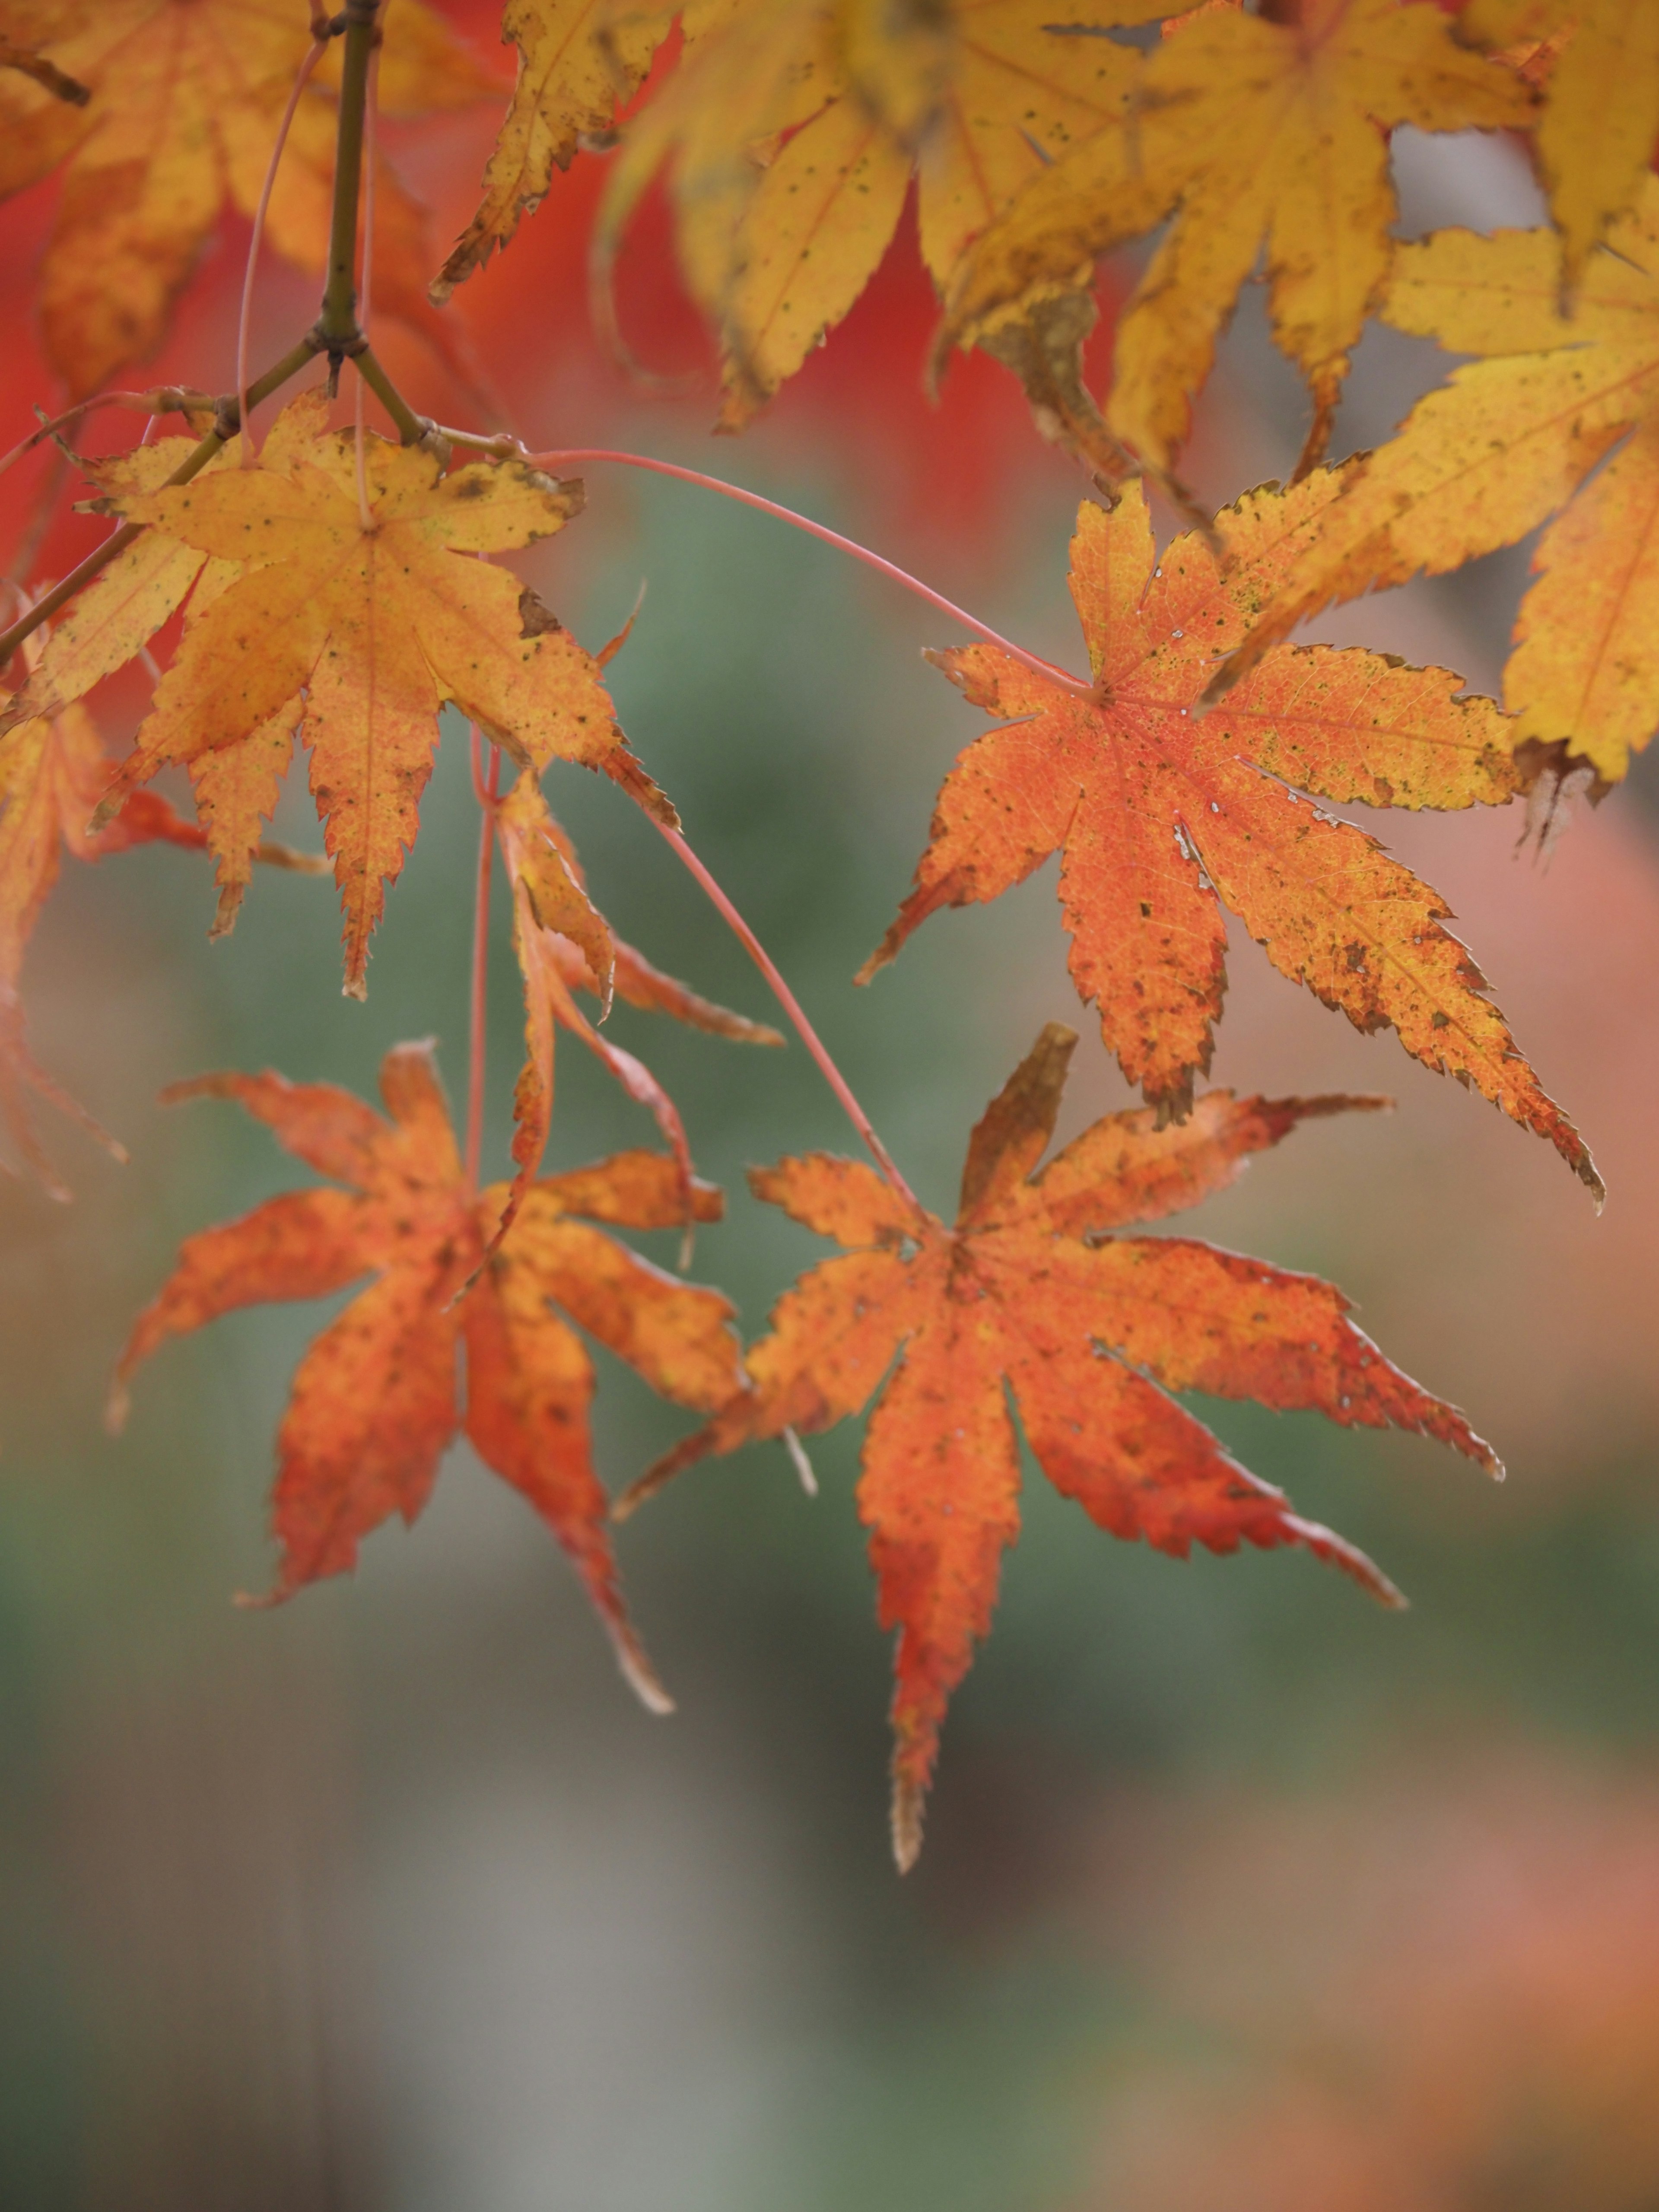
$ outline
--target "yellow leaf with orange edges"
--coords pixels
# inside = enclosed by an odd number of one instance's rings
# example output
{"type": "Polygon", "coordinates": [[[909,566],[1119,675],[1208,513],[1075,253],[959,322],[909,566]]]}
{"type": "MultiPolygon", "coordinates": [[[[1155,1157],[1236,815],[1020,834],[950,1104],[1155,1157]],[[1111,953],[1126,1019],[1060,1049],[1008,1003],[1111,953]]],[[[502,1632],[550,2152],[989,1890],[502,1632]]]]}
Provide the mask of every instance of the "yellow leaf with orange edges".
{"type": "Polygon", "coordinates": [[[975,246],[946,293],[946,335],[964,344],[981,343],[1055,289],[1086,283],[1095,256],[1173,216],[1116,328],[1113,390],[1104,411],[1112,432],[1158,471],[1168,471],[1190,428],[1192,399],[1210,372],[1218,337],[1263,254],[1274,338],[1306,377],[1314,405],[1302,466],[1322,453],[1352,349],[1388,278],[1395,201],[1389,172],[1389,132],[1399,123],[1437,131],[1523,125],[1532,113],[1532,94],[1513,72],[1456,45],[1449,16],[1429,0],[1307,0],[1291,22],[1224,7],[1198,13],[1152,53],[1129,112],[1036,176],[975,246]]]}
{"type": "Polygon", "coordinates": [[[1152,1111],[1105,1116],[1039,1169],[1055,1124],[1075,1033],[1050,1024],[972,1133],[954,1228],[905,1200],[864,1164],[816,1153],[750,1173],[756,1194],[848,1249],[811,1270],[782,1297],[746,1362],[754,1386],[667,1455],[618,1502],[622,1515],[688,1465],[752,1441],[825,1430],[877,1398],[866,1432],[858,1494],[884,1628],[896,1630],[891,1833],[900,1869],[914,1863],[946,1706],[991,1623],[1003,1553],[1019,1534],[1020,1459],[1013,1410],[1042,1472],[1108,1533],[1174,1554],[1297,1545],[1342,1569],[1387,1604],[1403,1601],[1371,1562],[1330,1530],[1293,1514],[1283,1493],[1249,1474],[1170,1394],[1188,1390],[1321,1413],[1341,1425],[1392,1426],[1438,1439],[1498,1475],[1498,1460],[1459,1413],[1394,1368],[1347,1318],[1347,1301],[1332,1285],[1182,1237],[1112,1233],[1176,1212],[1231,1182],[1249,1155],[1276,1146],[1304,1120],[1389,1103],[1348,1096],[1274,1100],[1209,1092],[1181,1127],[1161,1127],[1152,1111]]]}
{"type": "MultiPolygon", "coordinates": [[[[594,662],[517,579],[476,555],[523,546],[555,533],[581,506],[580,483],[558,483],[523,462],[473,462],[447,475],[433,453],[368,437],[363,453],[368,527],[359,507],[352,436],[346,433],[273,441],[256,468],[221,472],[119,501],[127,516],[241,571],[187,629],[105,806],[171,762],[196,766],[233,748],[270,747],[273,722],[303,692],[300,732],[311,753],[311,781],[343,902],[347,994],[363,995],[369,938],[415,834],[443,705],[452,702],[522,763],[539,768],[558,757],[634,783],[638,778],[594,662]]],[[[248,808],[228,808],[245,836],[248,808]]]]}

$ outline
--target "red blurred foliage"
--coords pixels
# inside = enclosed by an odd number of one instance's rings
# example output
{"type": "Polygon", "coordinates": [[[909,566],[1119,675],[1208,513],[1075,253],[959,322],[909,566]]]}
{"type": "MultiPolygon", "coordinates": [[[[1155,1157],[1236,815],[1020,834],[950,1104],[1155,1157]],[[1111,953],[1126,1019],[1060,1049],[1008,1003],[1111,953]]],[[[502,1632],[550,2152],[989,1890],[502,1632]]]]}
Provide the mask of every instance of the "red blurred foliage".
{"type": "Polygon", "coordinates": [[[1113,1865],[1108,1915],[1135,1911],[1128,1942],[1141,1952],[1169,2023],[1113,2081],[1097,2124],[1097,2183],[1073,2198],[1067,2212],[1639,2212],[1659,2198],[1659,1793],[1652,1778],[1608,1780],[1531,1751],[1476,1758],[1448,1746],[1446,1755],[1334,1802],[1212,1802],[1166,1808],[1132,1866],[1113,1865]]]}

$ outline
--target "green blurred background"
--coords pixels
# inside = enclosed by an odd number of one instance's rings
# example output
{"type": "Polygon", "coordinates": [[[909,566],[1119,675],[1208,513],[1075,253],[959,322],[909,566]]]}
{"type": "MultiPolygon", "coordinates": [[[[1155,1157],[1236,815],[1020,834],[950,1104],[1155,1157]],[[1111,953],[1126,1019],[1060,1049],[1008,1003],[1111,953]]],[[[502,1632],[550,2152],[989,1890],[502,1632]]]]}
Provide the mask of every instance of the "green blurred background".
{"type": "MultiPolygon", "coordinates": [[[[952,1707],[920,1869],[897,1880],[884,1833],[887,1662],[852,1504],[857,1434],[822,1440],[811,1503],[775,1447],[697,1469],[621,1535],[634,1608],[680,1711],[658,1722],[632,1702],[556,1545],[460,1447],[418,1528],[372,1539],[358,1573],[270,1613],[229,1604],[270,1578],[264,1499],[288,1376],[327,1308],[258,1309],[170,1349],[141,1376],[126,1437],[105,1438],[99,1410],[112,1356],[182,1236],[304,1176],[228,1107],[154,1105],[162,1083],[208,1067],[266,1066],[367,1091],[390,1043],[435,1032],[452,1093],[463,1087],[475,809],[460,731],[447,728],[416,852],[391,896],[363,1007],[337,994],[337,916],[327,885],[273,873],[257,883],[234,939],[210,950],[205,869],[165,850],[70,874],[38,934],[27,980],[39,1054],[131,1147],[126,1170],[53,1128],[76,1204],[0,1186],[0,2202],[30,2208],[556,2212],[1650,2212],[1659,2201],[1659,1526],[1654,1480],[1659,869],[1650,803],[1634,787],[1576,823],[1546,870],[1513,859],[1515,819],[1362,819],[1447,893],[1525,1049],[1595,1144],[1613,1196],[1601,1222],[1547,1148],[1282,981],[1237,932],[1214,1080],[1242,1088],[1389,1090],[1394,1117],[1310,1127],[1182,1228],[1335,1279],[1392,1358],[1468,1410],[1511,1468],[1502,1491],[1425,1444],[1214,1404],[1200,1407],[1255,1469],[1372,1553],[1414,1601],[1393,1618],[1301,1556],[1174,1561],[1112,1542],[1034,1480],[993,1636],[952,1707]]],[[[798,991],[924,1198],[950,1203],[969,1127],[1045,1020],[1084,1030],[1060,1135],[1127,1099],[1066,979],[1051,870],[994,908],[936,919],[867,993],[848,981],[904,891],[941,773],[980,720],[918,656],[942,623],[802,537],[684,488],[593,470],[587,516],[524,569],[590,646],[649,596],[612,678],[623,726],[798,991]]],[[[1062,578],[1076,477],[1052,454],[991,482],[974,547],[895,514],[853,416],[829,442],[789,410],[713,464],[691,414],[592,410],[577,433],[544,390],[542,434],[609,434],[731,473],[894,550],[1036,650],[1079,659],[1062,578]]],[[[806,1055],[737,1048],[617,1007],[613,1032],[665,1080],[731,1211],[695,1255],[757,1331],[777,1291],[823,1248],[746,1196],[741,1169],[787,1150],[854,1147],[806,1055]]],[[[568,770],[547,781],[617,929],[702,991],[765,1018],[763,986],[666,849],[614,790],[568,770]]],[[[1251,305],[1231,335],[1192,465],[1213,499],[1285,470],[1300,440],[1299,400],[1251,305]]],[[[1496,678],[1525,550],[1348,614],[1323,629],[1496,678]]],[[[1419,221],[1528,219],[1525,178],[1497,148],[1407,148],[1419,221]]],[[[567,1042],[550,1164],[653,1140],[649,1121],[567,1042]]],[[[1367,339],[1338,449],[1376,439],[1444,365],[1431,349],[1367,339]]],[[[601,1352],[601,1472],[619,1486],[685,1425],[601,1352]]],[[[514,981],[497,902],[486,1165],[501,1165],[520,1040],[514,981]]],[[[277,834],[319,842],[297,787],[277,834]]]]}

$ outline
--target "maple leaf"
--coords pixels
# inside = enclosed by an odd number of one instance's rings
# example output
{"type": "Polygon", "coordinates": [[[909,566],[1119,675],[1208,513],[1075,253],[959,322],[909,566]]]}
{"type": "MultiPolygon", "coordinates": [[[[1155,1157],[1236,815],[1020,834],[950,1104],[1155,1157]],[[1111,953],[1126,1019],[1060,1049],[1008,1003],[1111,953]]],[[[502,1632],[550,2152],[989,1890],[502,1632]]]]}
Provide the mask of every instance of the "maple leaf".
{"type": "Polygon", "coordinates": [[[818,1153],[750,1172],[755,1194],[848,1250],[812,1269],[783,1296],[746,1361],[754,1387],[664,1458],[618,1504],[622,1514],[695,1461],[754,1440],[825,1430],[881,1394],[866,1430],[857,1501],[878,1585],[880,1625],[896,1629],[892,1824],[900,1868],[913,1863],[946,1704],[991,1622],[1002,1552],[1018,1534],[1019,1458],[1009,1392],[1034,1456],[1051,1481],[1109,1533],[1184,1557],[1194,1542],[1216,1552],[1298,1544],[1341,1568],[1387,1604],[1403,1602],[1379,1570],[1336,1534],[1291,1512],[1283,1494],[1244,1470],[1168,1393],[1189,1390],[1322,1413],[1343,1425],[1394,1426],[1437,1438],[1501,1475],[1496,1457],[1456,1412],[1398,1371],[1347,1319],[1347,1303],[1333,1286],[1185,1238],[1109,1234],[1181,1211],[1232,1181],[1247,1155],[1278,1144],[1303,1119],[1387,1104],[1364,1097],[1271,1100],[1207,1092],[1184,1125],[1161,1127],[1150,1110],[1104,1116],[1035,1173],[1052,1134],[1076,1035],[1050,1024],[972,1133],[954,1229],[906,1203],[866,1165],[818,1153]]]}
{"type": "MultiPolygon", "coordinates": [[[[0,35],[30,46],[90,93],[83,105],[69,105],[29,79],[0,73],[0,198],[22,191],[64,165],[64,185],[40,283],[40,305],[47,355],[75,397],[94,391],[117,368],[150,353],[227,203],[246,216],[255,210],[289,88],[312,40],[305,8],[290,0],[63,0],[50,5],[0,0],[0,35]]],[[[380,82],[386,112],[418,115],[470,105],[495,91],[440,17],[417,0],[401,0],[392,12],[380,82]]],[[[326,91],[313,86],[302,97],[266,219],[276,250],[310,271],[325,262],[336,108],[326,91]]],[[[418,326],[465,369],[459,338],[427,306],[421,272],[428,265],[422,211],[386,164],[378,175],[375,294],[380,308],[418,326]]]]}
{"type": "Polygon", "coordinates": [[[556,1033],[561,1026],[578,1036],[633,1098],[653,1112],[680,1173],[688,1230],[693,1184],[690,1152],[681,1116],[656,1078],[635,1056],[603,1036],[576,1006],[572,991],[586,988],[599,999],[603,1021],[615,995],[735,1041],[782,1047],[780,1032],[711,1003],[665,975],[615,936],[590,898],[574,845],[551,814],[534,774],[526,772],[495,810],[496,830],[514,901],[514,942],[524,981],[526,1058],[515,1086],[513,1156],[518,1169],[495,1236],[504,1237],[546,1148],[553,1107],[556,1033]]]}
{"type": "Polygon", "coordinates": [[[1113,388],[1104,412],[1111,431],[1158,471],[1167,472],[1190,427],[1192,398],[1209,374],[1218,339],[1264,248],[1273,334],[1309,382],[1314,412],[1300,466],[1305,471],[1323,452],[1352,349],[1388,277],[1396,205],[1389,173],[1389,131],[1401,122],[1434,131],[1525,124],[1533,95],[1515,73],[1458,46],[1447,15],[1431,0],[1303,0],[1302,6],[1249,15],[1229,5],[1196,12],[1153,52],[1127,112],[1037,174],[974,247],[947,293],[944,343],[986,343],[1028,316],[1033,303],[1088,283],[1095,256],[1174,216],[1115,330],[1113,388]]]}
{"type": "Polygon", "coordinates": [[[1439,574],[1519,538],[1555,514],[1533,554],[1534,581],[1519,609],[1504,683],[1517,744],[1588,763],[1603,787],[1619,780],[1659,722],[1659,180],[1649,178],[1636,210],[1613,225],[1607,247],[1592,253],[1570,315],[1561,311],[1562,246],[1553,231],[1444,232],[1405,246],[1382,311],[1393,325],[1475,356],[1419,403],[1391,441],[1361,462],[1318,540],[1301,550],[1242,650],[1214,679],[1218,695],[1275,641],[1321,607],[1420,574],[1439,574]]]}
{"type": "MultiPolygon", "coordinates": [[[[315,1340],[301,1362],[279,1436],[272,1526],[282,1555],[272,1599],[354,1566],[361,1540],[396,1511],[411,1524],[427,1502],[442,1451],[462,1430],[486,1465],[524,1494],[572,1558],[630,1682],[654,1710],[669,1708],[625,1613],[606,1528],[607,1500],[592,1467],[589,1418],[595,1376],[576,1322],[675,1403],[708,1412],[745,1387],[728,1302],[715,1291],[678,1281],[590,1224],[655,1229],[679,1223],[684,1197],[672,1162],[636,1151],[536,1182],[526,1195],[511,1240],[485,1257],[507,1186],[471,1188],[463,1175],[429,1044],[396,1047],[382,1062],[381,1087],[389,1120],[337,1085],[291,1084],[278,1075],[214,1074],[173,1086],[167,1097],[234,1098],[307,1164],[345,1187],[292,1191],[187,1240],[167,1285],[137,1320],[118,1364],[109,1418],[119,1427],[132,1372],[167,1340],[249,1304],[329,1296],[372,1272],[376,1277],[315,1340]],[[465,1412],[457,1406],[457,1363],[465,1355],[465,1412]]],[[[720,1191],[699,1182],[692,1193],[697,1218],[720,1218],[720,1191]]]]}
{"type": "Polygon", "coordinates": [[[501,19],[501,40],[518,47],[517,76],[512,99],[484,172],[480,205],[429,289],[440,301],[512,240],[522,216],[535,210],[548,190],[555,167],[568,168],[582,138],[609,133],[619,106],[637,89],[672,21],[672,11],[628,13],[602,0],[507,0],[501,19]]]}
{"type": "MultiPolygon", "coordinates": [[[[651,177],[666,162],[678,212],[681,257],[692,295],[720,326],[726,386],[720,428],[736,430],[752,416],[851,307],[885,252],[915,173],[921,255],[941,285],[975,235],[1073,140],[1096,131],[1123,112],[1140,65],[1133,50],[1050,17],[1038,0],[908,0],[896,7],[874,0],[751,0],[690,25],[679,74],[629,126],[594,234],[603,264],[651,177]]],[[[1080,383],[1080,342],[1092,319],[1092,307],[1047,347],[1047,401],[1064,430],[1119,474],[1122,465],[1080,383]]],[[[1144,21],[1163,11],[1161,0],[1116,0],[1114,21],[1144,21]]]]}
{"type": "Polygon", "coordinates": [[[365,487],[372,528],[362,527],[350,433],[268,440],[257,468],[204,472],[187,485],[123,495],[116,503],[127,516],[240,570],[190,623],[105,806],[170,762],[191,764],[210,843],[234,886],[295,729],[311,749],[311,781],[343,901],[347,994],[364,996],[368,939],[415,833],[443,704],[452,702],[525,765],[562,757],[610,774],[667,819],[672,812],[628,753],[594,662],[517,579],[472,556],[549,537],[580,509],[580,483],[556,483],[522,462],[472,463],[447,475],[432,453],[365,439],[365,487]]]}
{"type": "MultiPolygon", "coordinates": [[[[27,1108],[31,1091],[70,1117],[118,1158],[125,1152],[79,1104],[40,1067],[30,1053],[18,984],[28,939],[59,873],[63,853],[88,862],[157,840],[200,850],[207,842],[200,826],[184,821],[161,796],[148,791],[131,793],[120,810],[94,836],[87,825],[115,769],[85,708],[69,702],[53,714],[25,716],[0,734],[0,1115],[19,1154],[49,1194],[62,1200],[70,1196],[35,1135],[27,1108]]],[[[278,866],[310,871],[321,865],[281,845],[262,841],[256,857],[278,866]]]]}
{"type": "Polygon", "coordinates": [[[1505,803],[1519,787],[1506,720],[1489,700],[1455,697],[1462,679],[1444,670],[1412,668],[1359,649],[1275,647],[1217,714],[1193,714],[1217,656],[1241,637],[1287,567],[1321,532],[1346,479],[1333,470],[1290,489],[1251,493],[1215,520],[1225,570],[1195,532],[1155,555],[1146,500],[1137,485],[1111,514],[1085,503],[1072,544],[1071,588],[1088,647],[1096,695],[1084,700],[987,644],[929,655],[973,702],[1004,721],[963,751],[942,788],[913,890],[859,980],[866,981],[932,912],[998,897],[1058,852],[1072,975],[1083,999],[1097,1003],[1103,1040],[1150,1102],[1178,1116],[1189,1106],[1194,1072],[1207,1069],[1224,988],[1225,908],[1237,915],[1276,967],[1367,1032],[1390,1026],[1413,1058],[1457,1078],[1553,1143],[1600,1200],[1602,1187],[1585,1146],[1522,1058],[1466,947],[1445,929],[1446,904],[1366,833],[1296,798],[1297,790],[1340,803],[1443,809],[1505,803]]]}
{"type": "Polygon", "coordinates": [[[1456,36],[1468,43],[1505,51],[1542,47],[1543,106],[1534,142],[1563,246],[1562,278],[1567,290],[1576,288],[1588,257],[1617,216],[1629,210],[1640,194],[1659,136],[1659,0],[1470,0],[1456,20],[1456,36]]]}

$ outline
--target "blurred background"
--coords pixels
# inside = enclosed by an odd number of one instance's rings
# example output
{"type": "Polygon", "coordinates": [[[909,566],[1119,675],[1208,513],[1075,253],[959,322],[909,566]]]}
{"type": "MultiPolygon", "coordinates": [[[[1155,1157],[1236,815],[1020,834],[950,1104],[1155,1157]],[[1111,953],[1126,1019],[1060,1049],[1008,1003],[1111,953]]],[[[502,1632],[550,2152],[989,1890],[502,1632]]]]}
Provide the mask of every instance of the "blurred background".
{"type": "MultiPolygon", "coordinates": [[[[1194,1560],[1115,1545],[1036,1480],[992,1638],[955,1700],[919,1869],[901,1881],[887,1856],[886,1654],[851,1489],[858,1436],[836,1432],[804,1498],[780,1448],[704,1467],[629,1524],[620,1547],[636,1614],[680,1710],[647,1716],[618,1680],[558,1547],[459,1447],[415,1530],[368,1542],[360,1571],[273,1613],[236,1611],[269,1575],[270,1443],[297,1356],[330,1309],[262,1309],[171,1348],[140,1379],[128,1434],[111,1443],[99,1409],[110,1364],[182,1236],[304,1177],[228,1108],[153,1102],[163,1083],[208,1067],[270,1066],[369,1092],[381,1053],[435,1032],[453,1093],[464,1085],[471,886],[478,823],[459,730],[447,730],[416,852],[391,895],[365,1007],[337,994],[337,914],[327,885],[270,872],[213,948],[209,871],[193,855],[150,850],[65,868],[24,982],[41,1058],[133,1154],[120,1170],[64,1124],[46,1131],[76,1201],[0,1182],[0,2202],[88,2212],[1646,2212],[1659,2199],[1659,781],[1642,766],[1547,863],[1517,858],[1515,810],[1478,817],[1358,817],[1446,894],[1534,1065],[1588,1132],[1611,1197],[1595,1220],[1583,1191],[1537,1141],[1274,975],[1237,934],[1213,1080],[1244,1090],[1385,1090],[1398,1111],[1312,1126],[1181,1228],[1334,1279],[1364,1327],[1425,1384],[1462,1405],[1510,1468],[1502,1490],[1425,1443],[1326,1428],[1316,1419],[1198,1407],[1301,1511],[1335,1523],[1407,1588],[1401,1617],[1299,1556],[1194,1560]]],[[[834,553],[706,494],[594,468],[580,524],[524,562],[525,574],[591,646],[643,613],[611,676],[623,726],[765,939],[925,1199],[951,1201],[968,1127],[1047,1020],[1083,1030],[1061,1135],[1128,1102],[1073,998],[1049,872],[995,908],[933,921],[867,993],[849,980],[907,885],[956,749],[981,726],[921,659],[940,620],[834,553]]],[[[720,470],[874,543],[1034,648],[1079,665],[1066,539],[1081,484],[1024,422],[1023,401],[989,362],[958,361],[934,413],[920,395],[932,305],[908,237],[841,333],[742,444],[710,447],[708,364],[648,210],[623,273],[623,319],[653,366],[701,375],[687,396],[647,405],[593,347],[580,289],[583,233],[602,165],[582,162],[453,310],[501,391],[492,406],[390,327],[383,350],[417,403],[535,442],[626,444],[720,470]]],[[[744,1164],[812,1146],[852,1150],[832,1102],[799,1048],[763,1054],[617,1008],[614,1031],[651,1063],[686,1115],[699,1168],[732,1191],[729,1220],[699,1237],[695,1272],[739,1301],[750,1332],[822,1248],[754,1204],[744,1164]]],[[[659,841],[609,787],[556,771],[550,793],[618,930],[698,988],[761,1018],[760,980],[659,841]]],[[[1320,632],[1497,681],[1528,550],[1362,605],[1320,632]]],[[[1204,404],[1189,472],[1217,502],[1292,461],[1303,404],[1249,296],[1204,404]]],[[[1402,228],[1529,222],[1540,213],[1525,163],[1502,143],[1401,135],[1402,228]]],[[[228,222],[156,367],[214,388],[228,381],[245,230],[228,222]]],[[[1335,450],[1376,442],[1447,365],[1419,344],[1374,331],[1356,368],[1335,450]]],[[[405,133],[398,148],[446,239],[468,212],[492,116],[486,108],[405,133]]],[[[26,298],[52,192],[13,204],[1,289],[11,334],[1,443],[51,392],[28,346],[26,298]]],[[[566,1166],[653,1137],[585,1055],[562,1051],[551,1164],[566,1166]]],[[[685,1424],[600,1353],[601,1469],[620,1485],[685,1424]]],[[[498,907],[489,1070],[493,1163],[504,1158],[520,1036],[498,907]]],[[[312,313],[310,284],[273,261],[256,352],[283,344],[312,313]]],[[[276,826],[313,849],[321,842],[296,775],[276,826]]],[[[124,744],[143,705],[111,685],[102,719],[124,744]]]]}

